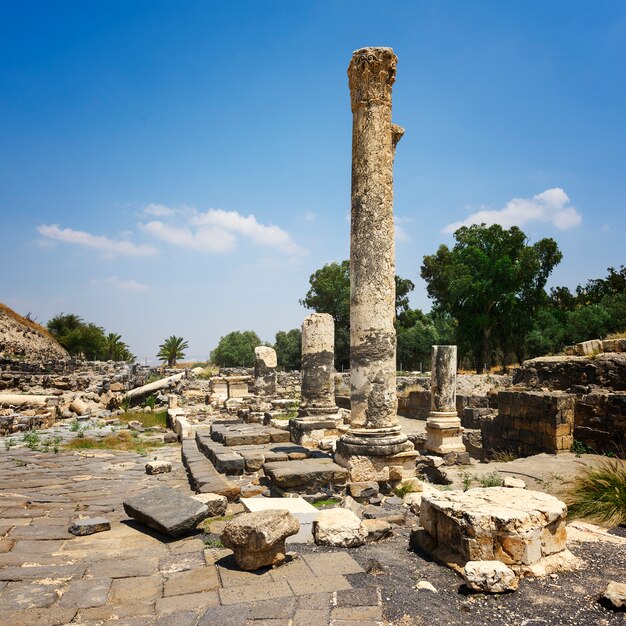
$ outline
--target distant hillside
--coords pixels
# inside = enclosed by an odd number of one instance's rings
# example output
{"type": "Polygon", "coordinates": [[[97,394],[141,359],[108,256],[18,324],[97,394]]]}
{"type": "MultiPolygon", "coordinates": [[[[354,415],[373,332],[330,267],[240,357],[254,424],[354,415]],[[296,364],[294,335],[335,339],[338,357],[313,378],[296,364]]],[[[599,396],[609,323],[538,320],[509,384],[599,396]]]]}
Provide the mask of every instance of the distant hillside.
{"type": "Polygon", "coordinates": [[[8,307],[0,303],[0,357],[7,358],[21,358],[31,361],[51,359],[65,359],[70,357],[67,352],[44,327],[18,314],[8,307]]]}

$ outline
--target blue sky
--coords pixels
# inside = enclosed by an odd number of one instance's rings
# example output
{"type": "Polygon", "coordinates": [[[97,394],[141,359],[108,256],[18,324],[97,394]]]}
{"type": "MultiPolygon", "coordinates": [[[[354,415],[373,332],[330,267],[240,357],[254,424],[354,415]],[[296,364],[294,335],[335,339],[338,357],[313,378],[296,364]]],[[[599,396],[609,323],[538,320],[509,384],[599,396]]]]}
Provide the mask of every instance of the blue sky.
{"type": "Polygon", "coordinates": [[[253,330],[270,342],[277,331],[297,327],[308,312],[299,305],[313,270],[349,255],[351,120],[346,71],[353,50],[368,45],[392,46],[399,58],[392,118],[407,129],[394,161],[398,273],[417,283],[411,304],[427,310],[430,306],[418,271],[422,260],[442,243],[452,244],[453,225],[485,220],[520,225],[532,241],[554,236],[565,256],[550,283],[574,286],[625,262],[626,164],[626,2],[606,1],[286,2],[0,2],[0,264],[0,301],[43,322],[61,311],[77,314],[123,336],[139,359],[153,357],[164,338],[174,333],[189,339],[189,357],[206,358],[221,336],[233,330],[253,330]]]}

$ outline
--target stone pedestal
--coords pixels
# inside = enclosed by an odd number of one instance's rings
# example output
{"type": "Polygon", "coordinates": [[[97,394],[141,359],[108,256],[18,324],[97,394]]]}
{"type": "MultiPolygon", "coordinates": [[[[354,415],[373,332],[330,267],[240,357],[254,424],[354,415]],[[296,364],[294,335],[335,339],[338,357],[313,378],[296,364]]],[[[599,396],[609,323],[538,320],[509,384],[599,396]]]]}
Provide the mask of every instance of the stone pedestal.
{"type": "Polygon", "coordinates": [[[255,349],[255,364],[254,368],[255,384],[255,394],[261,396],[274,396],[276,393],[276,375],[277,359],[275,350],[267,346],[257,346],[255,349]]]}
{"type": "Polygon", "coordinates": [[[431,383],[431,411],[427,420],[426,427],[427,434],[426,449],[437,454],[460,453],[466,451],[462,439],[463,429],[456,410],[456,385],[457,347],[449,345],[432,347],[431,383]]]}
{"type": "Polygon", "coordinates": [[[351,423],[349,432],[338,441],[336,460],[350,470],[354,480],[370,480],[363,477],[364,467],[369,466],[372,479],[378,480],[385,467],[412,463],[405,457],[413,455],[413,471],[415,455],[412,445],[401,431],[397,417],[395,307],[395,253],[393,211],[393,165],[395,145],[403,133],[391,123],[391,91],[395,78],[397,58],[390,48],[364,48],[354,52],[348,71],[353,117],[350,276],[351,285],[350,306],[350,325],[351,423]],[[394,461],[395,455],[403,455],[399,464],[394,461]]]}
{"type": "Polygon", "coordinates": [[[334,321],[331,315],[315,313],[304,319],[302,326],[302,368],[301,401],[298,411],[298,417],[290,421],[290,429],[293,442],[311,447],[317,447],[321,439],[332,436],[338,437],[342,433],[339,429],[343,421],[335,402],[334,367],[334,321]]]}

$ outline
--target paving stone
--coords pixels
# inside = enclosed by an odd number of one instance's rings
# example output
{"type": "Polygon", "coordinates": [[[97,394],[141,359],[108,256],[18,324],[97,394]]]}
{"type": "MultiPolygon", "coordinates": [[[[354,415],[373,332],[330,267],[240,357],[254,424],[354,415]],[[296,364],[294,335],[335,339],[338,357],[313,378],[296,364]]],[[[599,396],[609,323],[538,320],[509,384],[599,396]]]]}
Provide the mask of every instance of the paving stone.
{"type": "Polygon", "coordinates": [[[63,540],[58,540],[52,541],[46,540],[42,541],[20,540],[16,540],[12,550],[13,553],[35,554],[49,555],[60,550],[64,542],[63,540]]]}
{"type": "Polygon", "coordinates": [[[348,607],[336,607],[331,610],[331,619],[336,620],[356,620],[360,622],[383,620],[382,608],[377,606],[350,606],[348,607]]]}
{"type": "Polygon", "coordinates": [[[302,556],[316,576],[342,575],[359,573],[363,573],[364,569],[346,552],[326,552],[328,553],[312,554],[302,556]]]}
{"type": "Polygon", "coordinates": [[[21,582],[12,582],[8,584],[0,597],[0,612],[15,610],[20,610],[34,608],[43,608],[48,607],[58,599],[59,595],[57,592],[61,587],[62,583],[45,584],[35,583],[29,583],[25,584],[21,582]]]}
{"type": "Polygon", "coordinates": [[[220,586],[217,570],[214,566],[207,566],[207,567],[180,572],[172,574],[165,582],[163,594],[165,597],[170,596],[187,594],[208,591],[216,589],[220,586]]]}
{"type": "Polygon", "coordinates": [[[222,560],[218,566],[218,570],[221,582],[223,587],[237,587],[245,585],[255,585],[272,582],[272,571],[266,568],[252,572],[245,571],[238,569],[232,556],[222,560]]]}
{"type": "Polygon", "coordinates": [[[304,560],[299,558],[270,571],[272,579],[276,581],[296,578],[301,579],[312,578],[315,576],[310,568],[304,560]]]}
{"type": "Polygon", "coordinates": [[[244,586],[223,588],[218,591],[220,599],[222,605],[226,605],[244,603],[249,603],[273,598],[288,597],[293,595],[291,588],[285,580],[278,582],[266,582],[244,586]]]}
{"type": "Polygon", "coordinates": [[[167,486],[159,486],[139,494],[123,502],[125,512],[134,519],[169,536],[177,537],[194,530],[196,525],[208,516],[208,507],[180,491],[167,486]]]}
{"type": "Polygon", "coordinates": [[[261,620],[253,619],[248,619],[246,622],[246,626],[291,626],[291,619],[282,619],[278,618],[274,619],[269,618],[267,619],[259,619],[261,620]]]}
{"type": "Polygon", "coordinates": [[[261,601],[252,603],[250,607],[249,619],[266,619],[279,618],[284,619],[290,617],[294,611],[296,606],[296,597],[281,598],[261,601]]]}
{"type": "Polygon", "coordinates": [[[159,569],[163,574],[167,574],[204,567],[206,563],[204,555],[204,551],[198,551],[187,553],[175,554],[162,558],[159,562],[159,569]]]}
{"type": "Polygon", "coordinates": [[[236,605],[234,606],[222,606],[212,607],[205,611],[198,622],[197,626],[246,626],[248,615],[251,608],[247,605],[236,605]]]}
{"type": "MultiPolygon", "coordinates": [[[[198,613],[191,611],[177,611],[179,612],[170,613],[160,616],[153,625],[155,626],[195,626],[199,618],[198,613]]],[[[217,626],[219,622],[215,622],[215,626],[217,626]]]]}
{"type": "Polygon", "coordinates": [[[293,579],[288,581],[291,588],[296,595],[309,595],[312,588],[319,592],[329,592],[347,589],[351,589],[351,585],[344,576],[334,575],[332,576],[322,576],[311,579],[293,579]]]}
{"type": "Polygon", "coordinates": [[[100,621],[107,623],[112,622],[117,626],[120,624],[120,620],[127,618],[133,618],[139,616],[153,616],[154,612],[154,602],[143,601],[139,603],[107,604],[102,606],[79,610],[79,624],[89,620],[100,621]]]}
{"type": "Polygon", "coordinates": [[[171,554],[176,554],[189,553],[195,551],[200,551],[204,550],[204,543],[203,539],[194,537],[195,538],[187,538],[169,543],[168,546],[171,554]]]}
{"type": "Polygon", "coordinates": [[[333,598],[333,594],[328,592],[324,593],[314,593],[306,595],[299,595],[297,598],[297,608],[310,610],[329,609],[333,598]]]}
{"type": "Polygon", "coordinates": [[[298,609],[294,614],[292,622],[292,626],[321,626],[329,623],[330,609],[298,609]]]}
{"type": "Polygon", "coordinates": [[[219,602],[218,596],[216,591],[209,591],[205,592],[171,596],[157,600],[156,605],[156,611],[158,615],[163,614],[188,610],[199,610],[214,606],[218,606],[219,602]]]}
{"type": "Polygon", "coordinates": [[[102,577],[119,578],[149,576],[155,574],[157,570],[157,560],[154,558],[145,558],[137,557],[137,558],[121,560],[115,559],[97,561],[91,564],[90,568],[90,572],[93,577],[102,577]]]}
{"type": "Polygon", "coordinates": [[[7,552],[11,551],[14,545],[14,541],[10,540],[1,540],[0,543],[0,554],[3,553],[7,553],[7,552]]]}
{"type": "Polygon", "coordinates": [[[72,581],[70,585],[61,598],[58,606],[67,607],[74,607],[83,609],[102,606],[106,603],[109,590],[112,582],[112,578],[90,578],[92,579],[76,580],[72,581]]]}
{"type": "Polygon", "coordinates": [[[341,607],[370,606],[379,606],[381,601],[379,589],[375,587],[364,587],[360,588],[355,588],[348,591],[338,591],[336,595],[336,606],[341,607]]]}
{"type": "Polygon", "coordinates": [[[59,626],[69,624],[74,618],[77,612],[77,608],[49,607],[51,608],[30,609],[19,611],[7,611],[2,613],[3,624],[14,626],[59,626]]]}
{"type": "Polygon", "coordinates": [[[159,575],[149,576],[122,578],[113,580],[109,594],[109,601],[115,604],[119,604],[127,602],[131,602],[149,600],[156,600],[162,596],[163,578],[159,575]]]}
{"type": "Polygon", "coordinates": [[[40,540],[66,540],[73,536],[69,534],[67,528],[63,526],[55,526],[57,525],[47,526],[42,525],[40,526],[16,526],[8,533],[8,538],[13,539],[40,540]]]}
{"type": "Polygon", "coordinates": [[[84,573],[87,567],[86,565],[46,565],[42,566],[26,567],[19,566],[6,567],[0,570],[0,580],[10,581],[27,580],[58,579],[77,577],[81,577],[84,573]]]}

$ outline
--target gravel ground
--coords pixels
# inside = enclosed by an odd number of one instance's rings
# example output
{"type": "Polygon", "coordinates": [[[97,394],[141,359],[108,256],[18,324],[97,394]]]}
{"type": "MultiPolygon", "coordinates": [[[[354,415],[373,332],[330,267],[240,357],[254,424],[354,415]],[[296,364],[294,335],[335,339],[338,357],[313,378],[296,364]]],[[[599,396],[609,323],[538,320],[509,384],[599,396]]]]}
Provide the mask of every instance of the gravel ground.
{"type": "MultiPolygon", "coordinates": [[[[452,571],[433,562],[425,555],[415,553],[408,548],[409,528],[396,528],[396,535],[388,540],[348,551],[369,573],[347,576],[355,587],[376,586],[381,589],[384,613],[388,624],[396,626],[461,625],[467,626],[502,625],[518,626],[547,625],[585,626],[626,624],[626,613],[615,612],[604,607],[597,601],[610,579],[626,583],[626,543],[621,545],[603,542],[571,543],[570,550],[585,561],[585,568],[577,572],[565,573],[543,579],[522,579],[518,592],[494,596],[467,593],[461,578],[452,571]],[[414,588],[418,581],[429,581],[438,592],[414,588]]],[[[331,550],[321,547],[298,545],[296,551],[300,553],[331,550]]]]}

